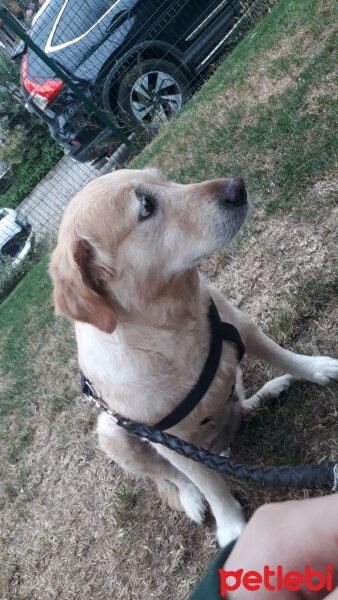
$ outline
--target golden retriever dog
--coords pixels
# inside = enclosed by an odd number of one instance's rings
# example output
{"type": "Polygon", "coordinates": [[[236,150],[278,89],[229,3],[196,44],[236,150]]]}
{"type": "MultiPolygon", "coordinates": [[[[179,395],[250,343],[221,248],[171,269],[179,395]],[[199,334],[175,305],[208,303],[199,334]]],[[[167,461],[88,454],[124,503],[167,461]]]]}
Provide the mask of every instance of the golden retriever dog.
{"type": "MultiPolygon", "coordinates": [[[[202,259],[221,249],[236,235],[246,218],[248,207],[244,183],[241,178],[213,180],[194,184],[183,185],[167,181],[157,169],[148,168],[143,170],[118,170],[92,181],[72,199],[66,210],[60,227],[57,246],[52,256],[50,270],[54,286],[54,299],[57,312],[75,322],[80,366],[86,377],[95,386],[110,409],[124,417],[150,425],[156,424],[175,408],[196,384],[209,352],[210,332],[208,309],[211,295],[222,319],[237,327],[248,353],[265,361],[287,374],[268,382],[253,398],[245,399],[236,345],[228,340],[223,342],[221,360],[213,381],[199,404],[169,432],[189,442],[217,452],[223,450],[234,436],[242,414],[259,404],[262,399],[277,396],[295,379],[306,380],[322,385],[338,377],[338,361],[329,357],[302,356],[281,348],[260,331],[253,321],[227,301],[218,290],[199,275],[197,267],[202,259]]],[[[239,535],[245,523],[240,504],[232,497],[221,475],[160,445],[153,445],[127,433],[103,413],[98,416],[98,436],[101,447],[118,465],[131,472],[150,477],[156,482],[162,499],[173,508],[184,510],[193,521],[201,524],[207,501],[216,520],[218,542],[222,546],[239,535]]]]}

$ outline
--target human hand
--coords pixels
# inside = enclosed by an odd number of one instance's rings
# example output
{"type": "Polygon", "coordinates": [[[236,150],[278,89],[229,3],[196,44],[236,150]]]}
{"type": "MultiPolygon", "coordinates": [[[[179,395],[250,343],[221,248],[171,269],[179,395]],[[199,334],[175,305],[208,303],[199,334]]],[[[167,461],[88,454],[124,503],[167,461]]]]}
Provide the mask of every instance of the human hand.
{"type": "Polygon", "coordinates": [[[223,584],[223,596],[232,600],[244,600],[248,599],[271,600],[275,597],[281,600],[315,600],[319,599],[338,600],[338,558],[338,494],[313,499],[265,505],[256,511],[241,535],[221,572],[221,580],[223,584]],[[234,576],[225,575],[230,572],[235,572],[234,576]],[[257,574],[248,574],[251,570],[257,574]]]}

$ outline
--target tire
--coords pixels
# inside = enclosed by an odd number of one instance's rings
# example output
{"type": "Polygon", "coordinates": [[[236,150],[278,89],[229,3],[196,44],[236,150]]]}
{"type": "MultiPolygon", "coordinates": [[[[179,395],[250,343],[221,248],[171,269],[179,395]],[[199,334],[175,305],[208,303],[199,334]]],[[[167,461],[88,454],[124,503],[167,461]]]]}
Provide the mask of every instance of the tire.
{"type": "Polygon", "coordinates": [[[164,60],[148,59],[134,65],[122,78],[118,90],[117,97],[119,114],[124,121],[141,124],[151,127],[165,123],[176,114],[187,100],[190,93],[190,87],[188,79],[176,65],[164,60]]]}

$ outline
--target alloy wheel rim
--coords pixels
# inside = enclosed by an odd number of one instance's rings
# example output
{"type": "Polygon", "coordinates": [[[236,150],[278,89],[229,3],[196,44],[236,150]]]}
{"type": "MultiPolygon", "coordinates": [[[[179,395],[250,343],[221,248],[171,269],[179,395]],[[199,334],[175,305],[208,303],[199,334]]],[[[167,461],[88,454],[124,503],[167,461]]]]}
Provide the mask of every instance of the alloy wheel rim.
{"type": "Polygon", "coordinates": [[[130,95],[130,103],[133,114],[138,121],[148,124],[165,123],[180,110],[182,103],[182,92],[177,82],[173,77],[162,71],[151,71],[141,75],[136,81],[133,86],[130,95]]]}

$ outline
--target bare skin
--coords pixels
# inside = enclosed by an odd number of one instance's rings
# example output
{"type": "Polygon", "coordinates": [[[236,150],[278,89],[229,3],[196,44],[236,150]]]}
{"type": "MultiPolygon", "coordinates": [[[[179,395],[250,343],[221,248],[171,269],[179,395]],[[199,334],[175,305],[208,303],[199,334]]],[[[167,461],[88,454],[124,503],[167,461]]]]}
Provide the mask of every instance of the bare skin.
{"type": "MultiPolygon", "coordinates": [[[[254,570],[263,575],[264,565],[268,565],[271,571],[275,571],[278,565],[283,566],[283,572],[298,571],[304,574],[305,566],[309,565],[312,571],[319,571],[326,576],[327,572],[326,565],[333,565],[332,578],[332,590],[329,594],[326,584],[321,591],[310,591],[303,582],[300,591],[284,589],[278,592],[269,590],[262,584],[257,592],[246,590],[242,585],[235,591],[226,593],[226,597],[232,600],[244,600],[248,599],[271,600],[275,597],[281,600],[338,600],[338,495],[334,494],[329,496],[306,500],[265,505],[258,509],[244,530],[223,568],[226,571],[236,571],[243,568],[243,573],[254,570]]],[[[270,576],[270,583],[272,587],[276,582],[275,577],[270,576]]],[[[312,581],[317,584],[318,579],[312,581]]]]}

